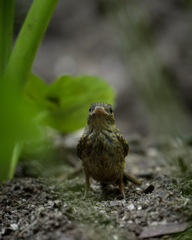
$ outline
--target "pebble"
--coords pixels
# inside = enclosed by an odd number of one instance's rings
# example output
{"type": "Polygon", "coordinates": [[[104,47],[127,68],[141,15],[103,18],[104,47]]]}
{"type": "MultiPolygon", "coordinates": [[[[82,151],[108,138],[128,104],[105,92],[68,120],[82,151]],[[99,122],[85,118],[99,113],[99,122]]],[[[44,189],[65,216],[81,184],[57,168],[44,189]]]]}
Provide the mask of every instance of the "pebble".
{"type": "Polygon", "coordinates": [[[18,229],[18,225],[14,223],[10,225],[11,229],[14,231],[16,231],[18,229]]]}
{"type": "Polygon", "coordinates": [[[114,240],[118,240],[119,238],[119,236],[118,235],[114,235],[113,238],[114,240]]]}
{"type": "Polygon", "coordinates": [[[141,210],[142,208],[142,206],[140,204],[137,208],[137,210],[141,210]]]}
{"type": "Polygon", "coordinates": [[[126,207],[130,210],[136,209],[134,208],[136,207],[132,204],[131,204],[126,207]]]}

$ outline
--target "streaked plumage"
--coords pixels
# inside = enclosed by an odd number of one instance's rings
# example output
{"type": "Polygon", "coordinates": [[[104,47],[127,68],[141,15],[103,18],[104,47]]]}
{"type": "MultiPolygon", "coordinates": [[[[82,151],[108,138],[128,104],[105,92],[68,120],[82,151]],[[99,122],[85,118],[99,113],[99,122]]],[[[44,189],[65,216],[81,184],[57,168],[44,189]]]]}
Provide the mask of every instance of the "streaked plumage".
{"type": "Polygon", "coordinates": [[[116,128],[114,115],[111,105],[106,103],[95,103],[91,105],[89,110],[89,114],[86,127],[82,136],[77,146],[77,156],[81,159],[86,178],[86,185],[85,198],[90,187],[89,178],[91,177],[96,180],[104,184],[116,183],[118,182],[120,191],[123,197],[125,197],[124,192],[124,186],[123,179],[127,179],[137,184],[141,184],[138,180],[124,172],[125,168],[125,157],[129,151],[129,146],[126,140],[120,131],[116,128]]]}

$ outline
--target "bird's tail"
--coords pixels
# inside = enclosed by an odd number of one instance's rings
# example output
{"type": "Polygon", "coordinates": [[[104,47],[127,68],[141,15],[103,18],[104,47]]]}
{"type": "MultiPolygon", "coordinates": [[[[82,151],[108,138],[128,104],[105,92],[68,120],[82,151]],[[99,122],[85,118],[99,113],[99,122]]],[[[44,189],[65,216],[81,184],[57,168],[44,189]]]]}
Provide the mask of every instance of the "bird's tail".
{"type": "Polygon", "coordinates": [[[135,184],[140,185],[141,183],[139,180],[129,174],[125,172],[123,174],[123,182],[126,183],[128,182],[126,181],[129,181],[135,184]]]}

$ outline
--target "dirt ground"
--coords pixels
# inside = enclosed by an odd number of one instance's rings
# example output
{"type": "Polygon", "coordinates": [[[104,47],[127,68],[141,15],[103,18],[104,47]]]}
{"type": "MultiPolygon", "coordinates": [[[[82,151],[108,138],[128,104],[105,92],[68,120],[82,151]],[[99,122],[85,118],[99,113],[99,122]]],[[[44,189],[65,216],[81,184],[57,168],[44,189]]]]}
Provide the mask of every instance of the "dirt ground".
{"type": "Polygon", "coordinates": [[[34,239],[39,240],[48,239],[67,240],[76,239],[80,240],[89,239],[112,239],[116,240],[121,239],[175,239],[175,235],[167,235],[182,231],[189,227],[187,220],[190,215],[190,211],[191,201],[189,197],[183,195],[180,187],[177,183],[177,179],[170,174],[171,169],[164,160],[163,156],[156,147],[143,148],[133,141],[131,154],[127,157],[127,171],[138,177],[142,181],[142,185],[138,186],[128,183],[125,189],[126,199],[121,199],[118,188],[111,186],[103,193],[98,182],[92,181],[91,185],[91,190],[87,199],[83,199],[84,187],[84,178],[81,170],[75,170],[75,174],[69,178],[58,176],[40,177],[36,178],[28,177],[17,177],[11,181],[4,182],[0,187],[0,239],[34,239]]]}

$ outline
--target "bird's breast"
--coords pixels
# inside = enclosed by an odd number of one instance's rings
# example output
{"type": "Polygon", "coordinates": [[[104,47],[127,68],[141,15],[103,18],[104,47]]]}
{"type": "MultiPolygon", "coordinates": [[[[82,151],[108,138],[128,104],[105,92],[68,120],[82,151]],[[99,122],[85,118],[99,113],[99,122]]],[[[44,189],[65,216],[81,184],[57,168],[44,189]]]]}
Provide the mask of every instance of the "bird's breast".
{"type": "Polygon", "coordinates": [[[99,181],[106,182],[112,182],[119,178],[122,173],[124,169],[124,162],[125,162],[121,146],[118,140],[113,132],[102,131],[100,132],[94,132],[90,134],[87,140],[87,147],[85,157],[83,163],[83,165],[93,178],[99,181]]]}
{"type": "Polygon", "coordinates": [[[120,146],[117,138],[113,132],[104,131],[101,131],[97,132],[92,132],[89,136],[87,142],[90,152],[91,155],[97,154],[98,155],[114,155],[115,152],[120,146]]]}

